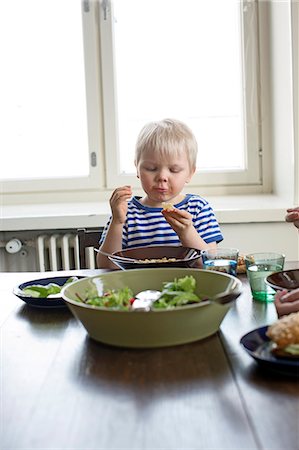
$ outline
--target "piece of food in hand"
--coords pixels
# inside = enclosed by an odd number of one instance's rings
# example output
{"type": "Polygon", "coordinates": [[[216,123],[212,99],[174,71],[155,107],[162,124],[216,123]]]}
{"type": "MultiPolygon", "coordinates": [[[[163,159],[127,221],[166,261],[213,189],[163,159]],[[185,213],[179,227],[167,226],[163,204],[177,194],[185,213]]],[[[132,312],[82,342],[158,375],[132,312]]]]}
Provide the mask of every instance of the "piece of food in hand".
{"type": "Polygon", "coordinates": [[[299,312],[298,312],[283,316],[275,323],[268,327],[267,335],[273,343],[273,347],[272,352],[277,356],[282,357],[295,358],[299,358],[299,312]]]}
{"type": "Polygon", "coordinates": [[[244,255],[239,255],[237,265],[237,274],[245,274],[246,272],[246,268],[245,259],[244,255]]]}
{"type": "Polygon", "coordinates": [[[163,211],[172,211],[176,208],[173,205],[173,204],[165,202],[163,202],[162,205],[163,211]]]}

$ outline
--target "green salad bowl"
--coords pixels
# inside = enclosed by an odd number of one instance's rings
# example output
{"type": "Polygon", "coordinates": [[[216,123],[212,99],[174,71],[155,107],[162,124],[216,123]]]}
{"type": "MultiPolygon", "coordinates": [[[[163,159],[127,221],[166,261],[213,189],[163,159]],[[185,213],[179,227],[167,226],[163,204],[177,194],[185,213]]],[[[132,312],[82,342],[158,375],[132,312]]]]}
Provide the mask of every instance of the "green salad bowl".
{"type": "Polygon", "coordinates": [[[188,343],[205,338],[216,333],[232,303],[241,293],[241,281],[230,275],[217,272],[199,269],[181,268],[152,268],[148,269],[135,269],[127,271],[118,271],[108,272],[92,277],[82,279],[64,288],[61,293],[62,297],[73,314],[83,325],[91,338],[99,342],[115,346],[134,348],[149,348],[170,346],[188,343]],[[155,309],[147,311],[116,310],[88,305],[77,300],[86,298],[87,292],[94,291],[96,287],[101,294],[110,289],[119,289],[125,287],[130,287],[135,295],[140,292],[148,289],[161,290],[164,282],[192,275],[196,281],[196,294],[206,299],[199,303],[182,306],[171,309],[155,309]]]}

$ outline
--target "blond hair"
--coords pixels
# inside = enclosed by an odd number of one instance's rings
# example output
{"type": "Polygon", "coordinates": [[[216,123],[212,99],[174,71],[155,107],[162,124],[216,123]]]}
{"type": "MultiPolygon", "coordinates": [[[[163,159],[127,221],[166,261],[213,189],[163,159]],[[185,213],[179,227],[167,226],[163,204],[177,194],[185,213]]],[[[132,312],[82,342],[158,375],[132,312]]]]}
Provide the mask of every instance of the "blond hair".
{"type": "Polygon", "coordinates": [[[197,142],[193,133],[187,125],[180,121],[173,119],[164,119],[160,121],[148,122],[141,130],[137,139],[135,153],[135,165],[138,166],[142,153],[148,150],[158,151],[161,156],[166,156],[176,154],[180,154],[185,151],[187,155],[190,170],[195,170],[196,166],[197,152],[197,142]]]}

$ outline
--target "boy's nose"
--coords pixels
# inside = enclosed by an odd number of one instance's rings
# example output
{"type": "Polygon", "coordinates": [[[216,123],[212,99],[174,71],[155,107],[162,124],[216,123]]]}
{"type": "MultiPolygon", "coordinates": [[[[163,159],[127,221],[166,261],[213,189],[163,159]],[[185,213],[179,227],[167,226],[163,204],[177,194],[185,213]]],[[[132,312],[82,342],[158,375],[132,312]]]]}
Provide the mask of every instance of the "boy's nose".
{"type": "Polygon", "coordinates": [[[160,170],[157,174],[158,180],[161,181],[167,181],[168,177],[167,175],[167,171],[163,170],[160,170]]]}

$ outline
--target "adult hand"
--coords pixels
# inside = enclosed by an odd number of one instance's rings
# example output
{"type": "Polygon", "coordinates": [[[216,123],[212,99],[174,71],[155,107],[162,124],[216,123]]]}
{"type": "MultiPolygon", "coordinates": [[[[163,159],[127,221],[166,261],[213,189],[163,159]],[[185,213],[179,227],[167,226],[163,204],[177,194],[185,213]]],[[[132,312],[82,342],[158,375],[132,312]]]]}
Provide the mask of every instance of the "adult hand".
{"type": "Polygon", "coordinates": [[[296,208],[288,208],[287,211],[287,215],[286,213],[285,220],[288,222],[292,222],[299,230],[299,207],[294,207],[296,208]]]}
{"type": "Polygon", "coordinates": [[[132,191],[131,186],[123,186],[115,189],[111,196],[110,200],[110,204],[112,213],[112,221],[123,224],[126,220],[126,216],[128,207],[128,201],[132,196],[132,191]]]}
{"type": "Polygon", "coordinates": [[[275,301],[274,301],[277,312],[277,313],[279,317],[285,315],[295,312],[299,312],[299,289],[295,289],[291,291],[284,290],[280,291],[278,291],[275,295],[275,301]]]}

